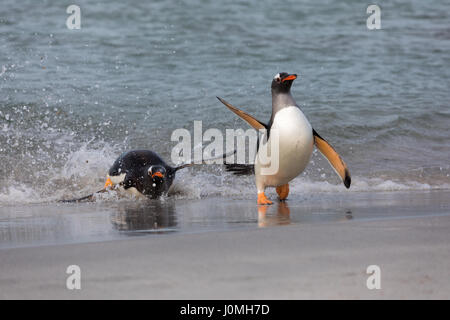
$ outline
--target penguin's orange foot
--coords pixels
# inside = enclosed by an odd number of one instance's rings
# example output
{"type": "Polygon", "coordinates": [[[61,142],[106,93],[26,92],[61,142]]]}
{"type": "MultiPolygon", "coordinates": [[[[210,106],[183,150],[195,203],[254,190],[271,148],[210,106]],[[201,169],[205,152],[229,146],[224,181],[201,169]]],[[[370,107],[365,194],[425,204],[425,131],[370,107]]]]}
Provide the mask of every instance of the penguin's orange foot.
{"type": "Polygon", "coordinates": [[[264,192],[260,192],[262,193],[258,193],[258,197],[257,202],[258,205],[270,205],[274,203],[271,201],[265,196],[264,192]]]}
{"type": "Polygon", "coordinates": [[[289,184],[287,184],[280,186],[276,187],[276,191],[279,196],[280,201],[281,200],[285,200],[288,196],[289,192],[289,184]]]}

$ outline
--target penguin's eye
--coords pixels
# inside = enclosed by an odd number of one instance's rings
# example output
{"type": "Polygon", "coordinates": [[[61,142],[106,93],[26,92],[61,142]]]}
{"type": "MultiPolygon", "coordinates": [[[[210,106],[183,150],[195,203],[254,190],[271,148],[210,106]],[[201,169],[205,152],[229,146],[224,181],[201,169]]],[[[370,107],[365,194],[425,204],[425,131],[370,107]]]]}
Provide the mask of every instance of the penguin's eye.
{"type": "Polygon", "coordinates": [[[280,76],[279,78],[278,76],[276,79],[277,82],[280,82],[281,80],[280,76]]]}

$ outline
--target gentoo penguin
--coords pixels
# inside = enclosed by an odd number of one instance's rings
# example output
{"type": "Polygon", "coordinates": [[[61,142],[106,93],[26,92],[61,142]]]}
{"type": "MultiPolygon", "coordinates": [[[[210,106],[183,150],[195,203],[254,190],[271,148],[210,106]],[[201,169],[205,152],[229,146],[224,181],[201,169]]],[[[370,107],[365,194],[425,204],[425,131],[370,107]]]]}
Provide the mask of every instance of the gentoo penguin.
{"type": "MultiPolygon", "coordinates": [[[[162,195],[167,193],[174,180],[176,171],[193,165],[195,164],[186,164],[175,167],[168,166],[157,153],[149,150],[133,150],[122,153],[117,159],[109,170],[104,188],[96,193],[100,193],[105,192],[114,187],[118,186],[122,188],[126,191],[137,196],[145,196],[154,199],[162,195]]],[[[93,198],[94,194],[89,195],[81,198],[69,200],[61,200],[61,202],[78,202],[84,200],[88,200],[93,198]]]]}
{"type": "Polygon", "coordinates": [[[293,98],[290,91],[293,81],[297,78],[296,74],[283,73],[276,74],[271,84],[272,98],[272,114],[268,124],[263,123],[250,115],[233,106],[221,98],[217,97],[222,103],[256,129],[265,131],[262,141],[259,141],[254,167],[247,165],[228,165],[227,169],[238,174],[248,173],[254,171],[258,195],[256,203],[264,205],[273,204],[264,194],[266,187],[275,187],[280,200],[285,200],[289,193],[289,182],[303,172],[310,160],[314,145],[320,150],[341,178],[348,189],[351,183],[351,177],[346,165],[342,159],[328,142],[315,131],[293,98]]]}
{"type": "Polygon", "coordinates": [[[180,166],[174,168],[166,164],[159,155],[152,151],[148,150],[133,150],[124,153],[114,162],[107,175],[107,180],[104,187],[105,189],[117,185],[121,186],[127,191],[138,196],[143,195],[155,199],[167,193],[174,180],[176,171],[191,165],[187,164],[180,166]]]}

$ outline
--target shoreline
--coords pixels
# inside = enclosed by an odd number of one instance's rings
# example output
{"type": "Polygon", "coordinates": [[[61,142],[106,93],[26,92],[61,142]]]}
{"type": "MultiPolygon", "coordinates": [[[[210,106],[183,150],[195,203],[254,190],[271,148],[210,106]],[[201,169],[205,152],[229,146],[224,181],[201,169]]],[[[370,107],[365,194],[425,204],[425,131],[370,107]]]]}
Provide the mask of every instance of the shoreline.
{"type": "Polygon", "coordinates": [[[436,191],[422,192],[340,193],[295,195],[286,202],[276,202],[270,206],[257,206],[253,200],[221,198],[216,197],[190,200],[171,199],[147,201],[106,201],[71,204],[49,203],[11,207],[0,207],[0,249],[19,247],[51,245],[118,240],[137,237],[159,237],[163,235],[184,234],[260,228],[302,224],[313,224],[367,220],[384,220],[411,217],[445,216],[450,214],[450,190],[436,191]]]}

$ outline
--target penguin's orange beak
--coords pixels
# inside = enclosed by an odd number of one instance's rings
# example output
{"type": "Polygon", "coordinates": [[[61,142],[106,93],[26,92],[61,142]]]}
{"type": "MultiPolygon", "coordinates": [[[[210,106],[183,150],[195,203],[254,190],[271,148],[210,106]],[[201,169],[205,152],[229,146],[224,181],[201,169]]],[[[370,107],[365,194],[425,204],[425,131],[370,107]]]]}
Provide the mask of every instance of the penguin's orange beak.
{"type": "Polygon", "coordinates": [[[164,175],[160,172],[154,172],[156,173],[152,174],[152,178],[156,176],[162,178],[164,178],[164,175]]]}
{"type": "Polygon", "coordinates": [[[112,187],[113,185],[113,184],[110,178],[108,177],[105,183],[104,188],[105,189],[109,187],[112,187]]]}
{"type": "Polygon", "coordinates": [[[283,79],[282,79],[281,83],[282,82],[290,80],[294,80],[298,77],[297,76],[296,74],[292,74],[290,75],[289,75],[283,79]]]}

